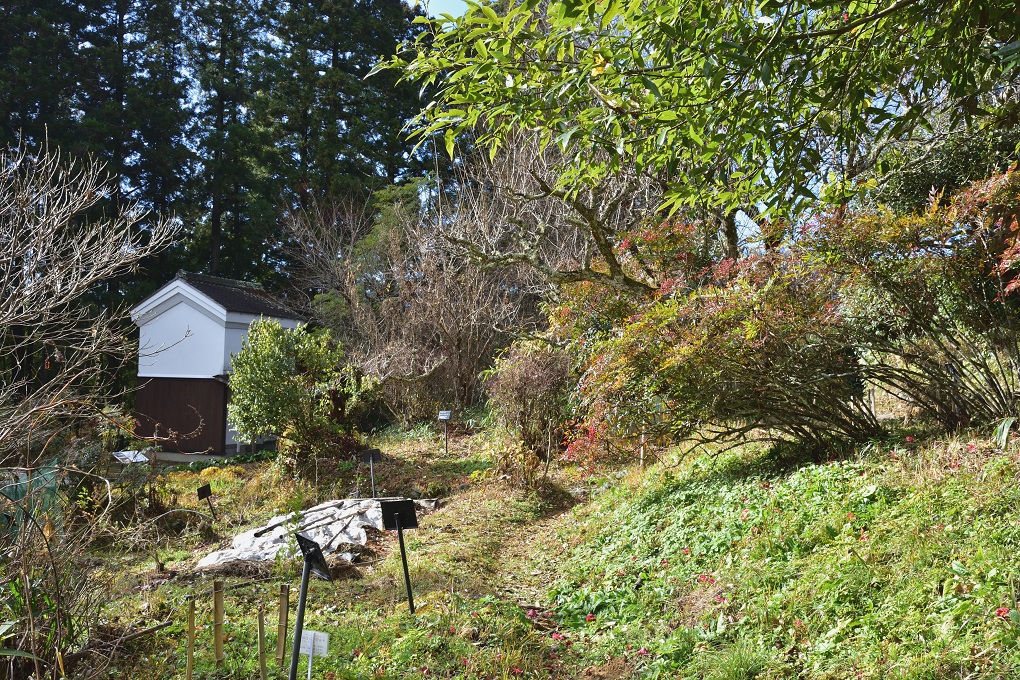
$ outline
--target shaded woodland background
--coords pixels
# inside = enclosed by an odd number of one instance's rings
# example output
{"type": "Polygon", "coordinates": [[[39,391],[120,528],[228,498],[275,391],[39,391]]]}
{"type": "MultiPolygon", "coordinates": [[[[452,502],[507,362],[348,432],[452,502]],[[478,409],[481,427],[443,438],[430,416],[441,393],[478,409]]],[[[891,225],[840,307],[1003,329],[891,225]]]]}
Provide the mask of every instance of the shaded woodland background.
{"type": "Polygon", "coordinates": [[[415,153],[401,128],[423,105],[417,85],[397,83],[398,73],[388,72],[364,79],[373,65],[419,31],[411,22],[421,13],[396,0],[274,2],[270,0],[85,0],[5,2],[0,30],[0,145],[56,148],[71,158],[102,160],[116,190],[94,212],[115,215],[126,202],[180,218],[182,229],[175,245],[146,266],[146,277],[109,280],[103,304],[135,303],[182,268],[281,287],[293,261],[282,216],[314,201],[364,201],[373,191],[417,178],[436,168],[427,144],[415,153]]]}

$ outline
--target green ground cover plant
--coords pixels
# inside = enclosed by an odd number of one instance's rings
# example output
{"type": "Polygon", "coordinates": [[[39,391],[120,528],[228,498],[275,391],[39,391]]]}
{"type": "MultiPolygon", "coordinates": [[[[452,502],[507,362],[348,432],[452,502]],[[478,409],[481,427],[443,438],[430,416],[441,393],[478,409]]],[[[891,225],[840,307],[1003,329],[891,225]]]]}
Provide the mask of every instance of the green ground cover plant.
{"type": "Polygon", "coordinates": [[[621,486],[584,511],[585,521],[599,527],[571,556],[568,575],[553,593],[560,622],[591,635],[592,657],[629,655],[648,677],[751,677],[874,678],[1013,677],[1020,667],[1020,618],[1015,601],[1020,572],[1015,560],[1020,541],[1017,459],[976,443],[934,443],[925,451],[912,442],[872,446],[865,456],[819,463],[778,450],[745,449],[722,456],[700,455],[679,471],[661,469],[634,487],[621,486]]]}
{"type": "MultiPolygon", "coordinates": [[[[314,664],[314,678],[699,678],[1012,678],[1020,669],[1019,564],[1020,468],[1013,442],[992,442],[974,435],[928,441],[916,430],[828,458],[795,446],[746,445],[721,453],[705,450],[670,454],[655,467],[579,476],[582,466],[557,464],[549,477],[559,489],[585,485],[592,500],[515,490],[495,473],[486,436],[455,437],[448,458],[435,436],[380,439],[389,464],[379,468],[379,484],[394,488],[424,477],[447,489],[442,509],[420,518],[421,528],[406,536],[418,615],[408,615],[394,537],[381,533],[366,564],[332,584],[313,582],[305,627],[330,633],[330,655],[314,664]]],[[[299,571],[298,560],[282,560],[256,575],[227,572],[226,663],[217,669],[211,659],[211,575],[191,574],[192,561],[240,530],[295,502],[310,506],[325,492],[299,480],[288,486],[281,467],[266,462],[170,473],[159,492],[178,495],[180,506],[201,508],[190,492],[199,481],[210,481],[225,519],[218,536],[193,525],[162,550],[163,572],[145,555],[120,547],[115,567],[122,599],[105,609],[109,626],[165,620],[171,625],[126,650],[109,677],[183,678],[185,597],[198,594],[198,678],[250,678],[258,675],[254,651],[257,610],[266,612],[270,656],[275,647],[276,597],[280,583],[291,583],[293,604],[299,571]]]]}

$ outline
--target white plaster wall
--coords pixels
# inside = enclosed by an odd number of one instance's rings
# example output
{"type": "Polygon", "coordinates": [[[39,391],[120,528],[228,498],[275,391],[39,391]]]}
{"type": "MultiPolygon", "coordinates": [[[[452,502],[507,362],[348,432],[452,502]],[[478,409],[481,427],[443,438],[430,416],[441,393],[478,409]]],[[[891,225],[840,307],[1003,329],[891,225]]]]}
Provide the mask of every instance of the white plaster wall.
{"type": "Polygon", "coordinates": [[[140,351],[138,376],[143,377],[196,377],[207,378],[226,373],[227,367],[224,358],[225,330],[220,323],[189,304],[184,298],[180,297],[179,302],[140,326],[140,351]]]}

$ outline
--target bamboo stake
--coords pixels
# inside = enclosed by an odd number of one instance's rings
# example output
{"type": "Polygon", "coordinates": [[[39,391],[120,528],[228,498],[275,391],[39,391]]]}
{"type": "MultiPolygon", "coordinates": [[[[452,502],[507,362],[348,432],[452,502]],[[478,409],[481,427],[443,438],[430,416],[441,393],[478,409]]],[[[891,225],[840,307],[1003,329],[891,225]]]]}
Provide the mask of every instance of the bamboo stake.
{"type": "Polygon", "coordinates": [[[266,660],[265,620],[264,610],[260,607],[258,611],[258,654],[260,674],[260,680],[268,680],[266,660]]]}
{"type": "Polygon", "coordinates": [[[225,659],[223,633],[224,605],[223,582],[218,580],[214,582],[213,592],[214,598],[214,639],[215,661],[217,667],[221,666],[225,659]]]}
{"type": "Polygon", "coordinates": [[[186,672],[186,680],[192,680],[193,674],[194,645],[195,643],[195,604],[193,596],[188,596],[188,614],[186,672]]]}
{"type": "Polygon", "coordinates": [[[285,652],[288,623],[289,597],[289,584],[281,584],[279,599],[280,604],[276,654],[277,663],[279,667],[283,666],[285,659],[285,652]]]}

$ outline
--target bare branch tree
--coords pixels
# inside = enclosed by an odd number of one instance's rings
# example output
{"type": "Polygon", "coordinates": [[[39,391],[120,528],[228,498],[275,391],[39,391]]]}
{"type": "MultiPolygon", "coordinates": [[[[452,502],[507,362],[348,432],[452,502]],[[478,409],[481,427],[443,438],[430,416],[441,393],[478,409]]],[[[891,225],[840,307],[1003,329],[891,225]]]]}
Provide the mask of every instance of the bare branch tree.
{"type": "Polygon", "coordinates": [[[580,177],[573,191],[562,190],[557,167],[558,153],[554,148],[540,148],[537,140],[522,134],[517,144],[508,144],[492,159],[478,155],[462,170],[461,191],[448,219],[447,236],[480,265],[487,268],[523,264],[531,267],[551,285],[591,280],[626,292],[647,293],[654,289],[654,283],[649,277],[626,271],[617,253],[625,234],[656,219],[664,186],[650,177],[624,172],[592,185],[580,177]]]}
{"type": "Polygon", "coordinates": [[[114,216],[90,217],[113,191],[98,161],[63,163],[59,155],[45,150],[37,155],[23,148],[0,153],[0,375],[0,464],[18,463],[29,468],[54,432],[77,416],[93,414],[108,395],[113,374],[133,353],[133,342],[123,333],[117,310],[97,311],[82,300],[87,293],[105,280],[133,269],[145,257],[169,245],[174,231],[174,223],[164,220],[146,221],[146,215],[130,205],[114,216]]]}
{"type": "Polygon", "coordinates": [[[379,211],[351,205],[314,206],[291,216],[288,222],[306,264],[303,285],[318,294],[312,309],[318,319],[332,328],[365,372],[381,379],[387,408],[400,420],[410,421],[434,416],[435,406],[442,404],[464,407],[481,399],[479,373],[488,366],[495,352],[508,343],[511,330],[521,329],[533,318],[537,299],[529,279],[519,276],[519,267],[502,270],[482,270],[465,261],[460,250],[444,236],[445,224],[426,217],[414,198],[410,203],[397,201],[385,206],[387,220],[379,220],[379,211]]]}

